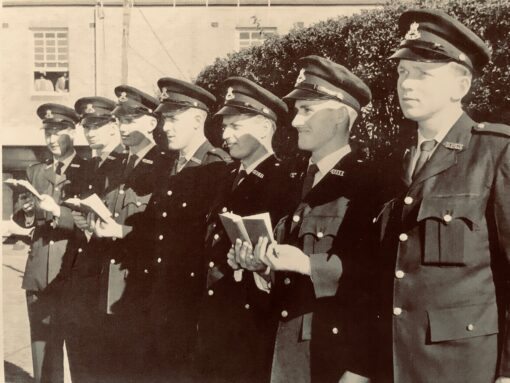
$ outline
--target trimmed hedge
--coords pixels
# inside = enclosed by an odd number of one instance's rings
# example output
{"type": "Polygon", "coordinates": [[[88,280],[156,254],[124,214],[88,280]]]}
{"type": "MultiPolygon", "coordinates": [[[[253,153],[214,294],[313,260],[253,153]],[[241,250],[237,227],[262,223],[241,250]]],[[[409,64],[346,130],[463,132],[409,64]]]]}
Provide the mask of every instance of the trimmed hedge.
{"type": "MultiPolygon", "coordinates": [[[[295,29],[282,36],[271,37],[261,46],[230,54],[225,58],[218,58],[198,75],[196,83],[217,94],[224,94],[221,84],[229,76],[243,76],[253,80],[280,96],[284,96],[292,89],[299,70],[296,64],[296,59],[307,55],[316,54],[330,59],[347,67],[367,82],[373,93],[373,102],[364,112],[364,118],[352,132],[353,139],[367,146],[373,156],[384,156],[393,144],[403,121],[396,93],[396,64],[387,59],[399,44],[400,40],[397,29],[398,16],[407,8],[430,7],[430,1],[418,1],[412,2],[399,0],[391,2],[379,9],[362,12],[349,17],[339,17],[318,23],[308,28],[295,29]]],[[[480,77],[475,79],[471,93],[464,100],[465,108],[475,120],[510,123],[510,2],[501,0],[436,0],[433,5],[457,18],[489,43],[493,53],[492,60],[480,77]]],[[[275,142],[280,151],[286,154],[295,147],[293,129],[283,129],[275,142]]],[[[290,119],[284,124],[290,126],[290,119]]]]}

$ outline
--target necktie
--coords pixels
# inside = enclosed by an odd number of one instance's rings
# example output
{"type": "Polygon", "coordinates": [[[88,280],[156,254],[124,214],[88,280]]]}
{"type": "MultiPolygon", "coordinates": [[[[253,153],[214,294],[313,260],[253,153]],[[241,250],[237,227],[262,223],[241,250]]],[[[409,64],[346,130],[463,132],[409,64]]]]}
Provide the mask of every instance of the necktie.
{"type": "Polygon", "coordinates": [[[185,165],[187,161],[187,160],[185,156],[179,156],[179,158],[177,162],[176,161],[176,166],[175,173],[176,173],[180,172],[185,165]]]}
{"type": "Polygon", "coordinates": [[[434,140],[429,140],[421,143],[420,148],[420,153],[414,169],[413,176],[412,175],[413,180],[414,180],[430,157],[432,150],[434,149],[436,145],[436,141],[434,140]]]}
{"type": "Polygon", "coordinates": [[[62,173],[62,169],[64,165],[64,163],[60,161],[58,162],[57,163],[55,172],[57,175],[61,175],[62,173]]]}
{"type": "Polygon", "coordinates": [[[302,192],[302,199],[304,199],[310,191],[312,189],[316,173],[320,170],[319,169],[316,164],[310,164],[308,168],[307,173],[304,180],[302,192]]]}
{"type": "Polygon", "coordinates": [[[92,158],[92,162],[93,170],[94,172],[98,170],[100,162],[101,162],[101,157],[99,156],[95,156],[92,158]]]}
{"type": "Polygon", "coordinates": [[[247,172],[243,169],[237,173],[232,186],[232,190],[236,189],[240,184],[246,177],[247,176],[247,172]]]}
{"type": "Polygon", "coordinates": [[[124,178],[127,178],[135,167],[136,159],[137,161],[138,157],[136,154],[134,154],[130,156],[126,165],[123,175],[124,178]]]}

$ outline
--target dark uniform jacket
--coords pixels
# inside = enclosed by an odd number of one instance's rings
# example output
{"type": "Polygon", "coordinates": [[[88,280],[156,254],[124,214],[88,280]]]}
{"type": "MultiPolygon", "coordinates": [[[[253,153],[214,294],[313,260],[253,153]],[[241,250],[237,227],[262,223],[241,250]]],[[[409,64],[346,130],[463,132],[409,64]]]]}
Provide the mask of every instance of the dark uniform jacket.
{"type": "Polygon", "coordinates": [[[258,289],[255,284],[253,275],[250,271],[237,272],[236,278],[232,269],[227,263],[227,256],[231,243],[219,219],[219,214],[227,211],[243,216],[269,212],[273,226],[290,208],[295,179],[290,178],[288,167],[273,155],[260,163],[238,186],[233,186],[239,171],[239,164],[231,164],[223,181],[215,202],[209,214],[208,227],[202,266],[205,279],[202,285],[202,303],[200,308],[199,333],[200,367],[205,378],[215,382],[214,378],[224,381],[263,382],[268,381],[272,356],[272,348],[276,324],[270,305],[270,295],[258,289]]]}
{"type": "Polygon", "coordinates": [[[201,265],[201,251],[205,233],[206,216],[215,193],[216,187],[223,174],[226,163],[231,161],[229,155],[222,150],[211,146],[207,143],[198,150],[194,157],[200,156],[200,161],[190,161],[177,175],[169,175],[168,171],[160,175],[146,211],[132,222],[133,231],[128,237],[130,241],[144,244],[143,263],[143,272],[151,281],[149,296],[146,301],[149,317],[149,325],[152,335],[154,351],[153,358],[156,375],[162,369],[169,368],[170,363],[180,363],[189,359],[196,337],[196,313],[200,288],[198,284],[201,265]]]}
{"type": "MultiPolygon", "coordinates": [[[[221,149],[214,147],[207,139],[196,151],[190,159],[184,166],[181,170],[193,168],[215,162],[220,161],[225,161],[230,162],[230,158],[226,152],[221,149]]],[[[172,158],[173,163],[171,167],[170,175],[173,175],[177,174],[177,164],[179,156],[177,152],[174,152],[172,158]]]]}
{"type": "MultiPolygon", "coordinates": [[[[349,152],[311,190],[292,213],[280,221],[275,230],[276,239],[279,244],[289,244],[299,248],[311,259],[311,276],[287,272],[276,272],[274,284],[272,288],[279,319],[279,325],[276,337],[271,381],[282,382],[338,382],[344,371],[348,370],[365,376],[370,360],[365,354],[367,346],[366,332],[368,297],[357,291],[359,287],[365,286],[364,279],[369,277],[366,266],[370,253],[368,238],[375,201],[375,197],[369,194],[376,188],[369,189],[371,179],[369,167],[357,152],[349,152]]],[[[305,169],[299,175],[304,178],[305,169]]]]}
{"type": "Polygon", "coordinates": [[[379,370],[386,373],[386,381],[401,383],[454,382],[490,383],[499,375],[510,376],[507,308],[510,244],[510,127],[491,123],[477,124],[465,113],[457,121],[413,181],[402,177],[399,190],[394,199],[387,202],[378,218],[382,240],[380,276],[384,276],[377,290],[382,293],[379,315],[381,339],[378,343],[384,346],[379,370]]]}
{"type": "MultiPolygon", "coordinates": [[[[33,239],[25,270],[22,287],[27,290],[36,291],[42,291],[57,276],[60,271],[64,254],[67,246],[68,240],[73,236],[77,234],[74,230],[74,225],[69,208],[61,207],[61,216],[55,220],[51,213],[46,212],[36,207],[36,227],[33,235],[33,239]]],[[[27,178],[40,194],[49,194],[58,204],[71,197],[80,197],[82,192],[88,185],[87,162],[76,154],[73,159],[62,175],[57,175],[54,171],[52,161],[32,165],[27,170],[27,178]]]]}

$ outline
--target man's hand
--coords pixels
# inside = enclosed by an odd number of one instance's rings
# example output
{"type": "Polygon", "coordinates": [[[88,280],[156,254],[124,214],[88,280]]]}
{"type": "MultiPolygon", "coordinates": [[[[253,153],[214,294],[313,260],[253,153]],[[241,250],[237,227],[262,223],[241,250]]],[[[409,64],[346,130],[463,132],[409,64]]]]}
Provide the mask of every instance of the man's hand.
{"type": "Polygon", "coordinates": [[[262,262],[269,266],[273,271],[287,271],[300,273],[306,275],[311,275],[311,266],[309,257],[298,248],[294,246],[288,245],[271,244],[267,245],[268,242],[266,237],[266,241],[260,242],[258,244],[259,248],[256,252],[256,256],[260,258],[262,262]]]}
{"type": "Polygon", "coordinates": [[[353,373],[349,371],[346,371],[342,376],[340,380],[339,379],[339,383],[370,383],[370,379],[357,374],[353,373]]]}
{"type": "Polygon", "coordinates": [[[132,227],[119,224],[112,219],[114,218],[109,218],[108,221],[101,221],[100,219],[96,220],[92,227],[94,234],[99,237],[114,238],[123,238],[132,231],[132,227]]]}
{"type": "Polygon", "coordinates": [[[60,216],[60,207],[55,201],[52,197],[46,194],[43,194],[40,201],[38,201],[38,204],[41,209],[51,213],[55,216],[58,217],[60,216]]]}
{"type": "Polygon", "coordinates": [[[236,255],[234,245],[232,245],[227,255],[227,262],[230,267],[234,270],[238,270],[242,267],[237,263],[236,259],[236,255]]]}
{"type": "Polygon", "coordinates": [[[267,266],[265,263],[263,263],[258,255],[259,254],[258,249],[262,246],[266,247],[268,242],[267,238],[260,237],[254,252],[251,245],[247,241],[244,242],[239,239],[237,239],[234,247],[236,256],[236,262],[244,269],[255,272],[260,272],[266,270],[267,266]]]}
{"type": "Polygon", "coordinates": [[[91,227],[90,222],[81,212],[77,211],[73,211],[71,212],[74,223],[80,230],[85,231],[92,231],[91,227]]]}

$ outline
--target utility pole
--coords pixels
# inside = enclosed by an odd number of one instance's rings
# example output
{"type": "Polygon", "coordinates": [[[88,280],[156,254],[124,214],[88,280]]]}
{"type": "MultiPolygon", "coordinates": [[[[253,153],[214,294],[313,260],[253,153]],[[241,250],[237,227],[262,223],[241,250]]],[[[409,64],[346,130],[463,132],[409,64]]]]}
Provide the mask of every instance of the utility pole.
{"type": "Polygon", "coordinates": [[[128,81],[128,55],[129,37],[129,33],[131,10],[131,0],[123,0],[123,21],[122,38],[121,71],[121,84],[126,85],[128,81]]]}

